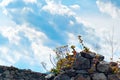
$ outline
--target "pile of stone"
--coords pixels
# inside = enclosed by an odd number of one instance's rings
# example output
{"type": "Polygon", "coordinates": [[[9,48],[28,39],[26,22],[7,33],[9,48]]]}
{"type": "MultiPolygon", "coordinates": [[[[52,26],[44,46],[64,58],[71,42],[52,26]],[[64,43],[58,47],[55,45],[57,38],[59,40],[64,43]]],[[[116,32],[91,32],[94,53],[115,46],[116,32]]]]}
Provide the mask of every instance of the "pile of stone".
{"type": "Polygon", "coordinates": [[[0,80],[45,80],[45,74],[34,72],[30,71],[32,70],[19,69],[11,66],[12,67],[0,66],[0,80]]]}
{"type": "MultiPolygon", "coordinates": [[[[104,56],[102,55],[91,52],[79,52],[81,53],[77,53],[76,56],[72,56],[75,57],[75,60],[72,66],[70,67],[72,68],[65,68],[58,74],[51,73],[49,74],[48,75],[36,72],[32,72],[31,70],[20,69],[10,66],[12,67],[0,66],[0,80],[120,80],[120,68],[119,68],[117,63],[115,62],[105,62],[104,60],[104,56]],[[116,72],[117,71],[119,72],[116,72]]],[[[67,59],[67,56],[66,57],[67,59]]]]}
{"type": "Polygon", "coordinates": [[[96,54],[92,52],[81,52],[76,54],[76,59],[73,65],[70,69],[65,69],[61,72],[59,72],[61,73],[54,76],[51,77],[53,78],[49,78],[46,80],[120,80],[120,74],[119,72],[115,73],[117,72],[114,72],[115,70],[113,71],[112,67],[115,67],[115,69],[117,68],[117,70],[117,71],[120,70],[118,67],[117,63],[115,62],[105,62],[104,60],[104,56],[99,54],[96,54]]]}

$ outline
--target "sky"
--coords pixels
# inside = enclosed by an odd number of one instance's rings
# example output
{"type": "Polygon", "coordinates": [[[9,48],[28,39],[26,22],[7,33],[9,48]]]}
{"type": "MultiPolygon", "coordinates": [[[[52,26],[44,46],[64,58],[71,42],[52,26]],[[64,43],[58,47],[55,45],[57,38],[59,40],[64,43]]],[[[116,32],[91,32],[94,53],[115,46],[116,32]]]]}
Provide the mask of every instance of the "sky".
{"type": "Polygon", "coordinates": [[[13,66],[23,69],[30,69],[33,71],[42,72],[46,72],[43,67],[42,68],[41,62],[45,62],[48,70],[52,69],[52,65],[50,61],[50,55],[54,56],[53,48],[54,49],[59,46],[68,45],[75,45],[78,52],[80,52],[80,45],[77,36],[81,35],[84,41],[86,46],[90,48],[91,51],[95,51],[97,53],[105,56],[105,61],[110,61],[111,53],[112,51],[110,42],[112,41],[113,43],[114,61],[117,61],[120,56],[119,42],[120,38],[119,33],[120,35],[120,0],[0,0],[0,65],[13,66]]]}

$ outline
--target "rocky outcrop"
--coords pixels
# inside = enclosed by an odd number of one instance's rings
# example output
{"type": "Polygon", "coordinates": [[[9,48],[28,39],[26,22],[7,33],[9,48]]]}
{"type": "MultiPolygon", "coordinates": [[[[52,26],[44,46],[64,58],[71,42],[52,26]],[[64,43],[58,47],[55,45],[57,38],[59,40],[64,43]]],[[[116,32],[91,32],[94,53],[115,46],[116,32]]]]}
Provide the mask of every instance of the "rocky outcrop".
{"type": "Polygon", "coordinates": [[[30,71],[32,70],[19,69],[11,66],[12,67],[0,66],[0,80],[45,80],[45,74],[34,72],[30,71]]]}
{"type": "MultiPolygon", "coordinates": [[[[119,69],[118,66],[116,62],[111,62],[109,63],[104,61],[104,56],[102,55],[96,54],[92,52],[79,52],[81,53],[77,53],[76,56],[75,56],[72,55],[70,56],[75,58],[75,62],[74,60],[72,67],[71,65],[71,68],[64,68],[59,74],[55,74],[53,73],[46,75],[48,74],[44,74],[36,72],[32,72],[31,70],[20,69],[10,66],[12,67],[0,66],[0,80],[120,80],[120,72],[116,72],[116,71],[120,71],[120,67],[119,69]]],[[[68,57],[69,56],[66,56],[66,60],[68,57]]]]}
{"type": "Polygon", "coordinates": [[[120,70],[120,68],[118,68],[118,64],[117,66],[116,62],[113,62],[109,63],[104,61],[104,56],[99,54],[96,54],[92,52],[79,52],[81,53],[77,53],[75,57],[76,58],[71,68],[69,69],[65,69],[61,72],[53,77],[53,78],[47,80],[120,80],[120,74],[119,72],[115,72],[115,69],[120,70]]]}

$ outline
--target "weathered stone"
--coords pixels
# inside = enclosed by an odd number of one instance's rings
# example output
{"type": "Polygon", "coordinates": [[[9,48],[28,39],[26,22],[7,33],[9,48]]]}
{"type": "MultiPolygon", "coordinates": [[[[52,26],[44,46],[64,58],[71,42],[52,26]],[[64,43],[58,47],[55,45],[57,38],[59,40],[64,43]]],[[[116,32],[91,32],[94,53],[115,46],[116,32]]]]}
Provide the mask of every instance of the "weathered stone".
{"type": "Polygon", "coordinates": [[[120,73],[119,73],[117,74],[116,74],[119,79],[120,79],[120,73]]]}
{"type": "Polygon", "coordinates": [[[55,74],[51,73],[48,74],[44,77],[47,79],[49,79],[55,76],[55,74]]]}
{"type": "Polygon", "coordinates": [[[90,64],[90,60],[81,56],[79,56],[79,58],[78,56],[73,64],[73,68],[76,70],[80,70],[89,69],[91,67],[90,64]]]}
{"type": "Polygon", "coordinates": [[[53,79],[55,80],[71,80],[69,76],[65,74],[60,74],[53,79]]]}
{"type": "Polygon", "coordinates": [[[112,75],[108,75],[108,80],[120,80],[120,78],[115,74],[110,74],[112,75]]]}
{"type": "Polygon", "coordinates": [[[96,54],[99,55],[98,59],[99,61],[103,61],[104,60],[104,56],[100,54],[96,54]]]}
{"type": "Polygon", "coordinates": [[[11,73],[7,70],[4,72],[3,73],[3,74],[8,75],[11,73]]]}
{"type": "Polygon", "coordinates": [[[0,75],[0,80],[47,80],[45,78],[45,74],[37,73],[38,72],[33,72],[29,70],[26,70],[18,69],[14,67],[9,67],[3,66],[1,67],[0,65],[1,70],[3,70],[2,74],[1,72],[0,75]]]}
{"type": "Polygon", "coordinates": [[[90,74],[85,70],[76,70],[76,73],[81,74],[90,74]]]}
{"type": "Polygon", "coordinates": [[[95,65],[91,65],[91,68],[87,70],[89,74],[93,74],[92,73],[96,72],[96,66],[95,65]]]}
{"type": "Polygon", "coordinates": [[[82,57],[88,58],[89,59],[93,59],[94,58],[96,54],[91,52],[80,52],[82,57]]]}
{"type": "Polygon", "coordinates": [[[110,64],[106,64],[102,63],[104,64],[100,63],[99,64],[98,63],[96,67],[97,71],[101,72],[108,73],[110,68],[109,65],[110,64]]]}
{"type": "Polygon", "coordinates": [[[91,75],[92,80],[107,80],[107,78],[104,73],[95,73],[91,75]]]}
{"type": "Polygon", "coordinates": [[[70,77],[75,77],[77,75],[76,71],[72,70],[68,70],[64,72],[66,73],[64,74],[66,74],[70,77]]]}
{"type": "Polygon", "coordinates": [[[78,74],[75,78],[74,80],[91,80],[89,75],[78,74]]]}
{"type": "Polygon", "coordinates": [[[0,66],[0,73],[4,73],[2,72],[4,71],[2,66],[0,66]]]}
{"type": "Polygon", "coordinates": [[[117,66],[119,64],[116,62],[110,62],[110,66],[117,66]]]}

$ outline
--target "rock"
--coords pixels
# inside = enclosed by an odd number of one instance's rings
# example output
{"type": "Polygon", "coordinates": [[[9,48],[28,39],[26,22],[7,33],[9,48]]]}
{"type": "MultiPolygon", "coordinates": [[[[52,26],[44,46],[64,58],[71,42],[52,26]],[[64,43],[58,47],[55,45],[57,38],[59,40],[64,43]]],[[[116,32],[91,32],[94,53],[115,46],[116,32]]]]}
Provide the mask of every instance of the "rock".
{"type": "Polygon", "coordinates": [[[77,75],[76,71],[72,70],[68,70],[64,72],[66,74],[70,77],[75,77],[77,75]]]}
{"type": "Polygon", "coordinates": [[[52,73],[49,74],[45,76],[46,79],[50,79],[52,77],[56,75],[52,73]]]}
{"type": "Polygon", "coordinates": [[[81,70],[88,69],[91,67],[90,64],[90,60],[81,56],[79,56],[79,58],[78,56],[73,64],[73,69],[77,70],[81,70]]]}
{"type": "Polygon", "coordinates": [[[99,64],[98,63],[96,67],[97,71],[105,73],[108,73],[110,68],[109,64],[106,64],[102,63],[104,64],[100,63],[99,64]]]}
{"type": "Polygon", "coordinates": [[[3,72],[3,74],[8,75],[11,73],[7,70],[3,72]]]}
{"type": "Polygon", "coordinates": [[[116,62],[110,62],[110,66],[118,66],[118,63],[116,62]]]}
{"type": "Polygon", "coordinates": [[[95,72],[96,72],[96,66],[92,65],[91,64],[91,68],[87,70],[89,74],[91,74],[95,72]]]}
{"type": "Polygon", "coordinates": [[[120,80],[120,78],[115,74],[110,74],[112,75],[108,75],[108,80],[120,80]]]}
{"type": "Polygon", "coordinates": [[[0,73],[4,73],[2,72],[4,71],[2,66],[0,66],[0,73]]]}
{"type": "Polygon", "coordinates": [[[94,58],[96,54],[91,52],[80,52],[81,56],[89,59],[93,59],[94,58]]]}
{"type": "Polygon", "coordinates": [[[26,70],[18,69],[14,67],[12,67],[0,66],[1,71],[2,70],[0,74],[0,80],[47,80],[45,78],[45,74],[35,72],[29,71],[31,70],[26,70]]]}
{"type": "Polygon", "coordinates": [[[89,75],[78,74],[74,79],[75,80],[91,80],[89,75]]]}
{"type": "Polygon", "coordinates": [[[107,80],[107,78],[104,73],[95,73],[91,75],[92,80],[107,80]]]}
{"type": "Polygon", "coordinates": [[[90,74],[85,70],[76,70],[76,73],[81,74],[90,74]]]}
{"type": "Polygon", "coordinates": [[[119,79],[120,80],[120,73],[119,73],[117,74],[116,74],[119,79]]]}
{"type": "Polygon", "coordinates": [[[98,59],[99,61],[103,61],[104,60],[104,56],[100,54],[96,54],[99,56],[98,59]]]}
{"type": "Polygon", "coordinates": [[[69,76],[65,74],[60,74],[53,79],[55,80],[71,80],[69,76]]]}

